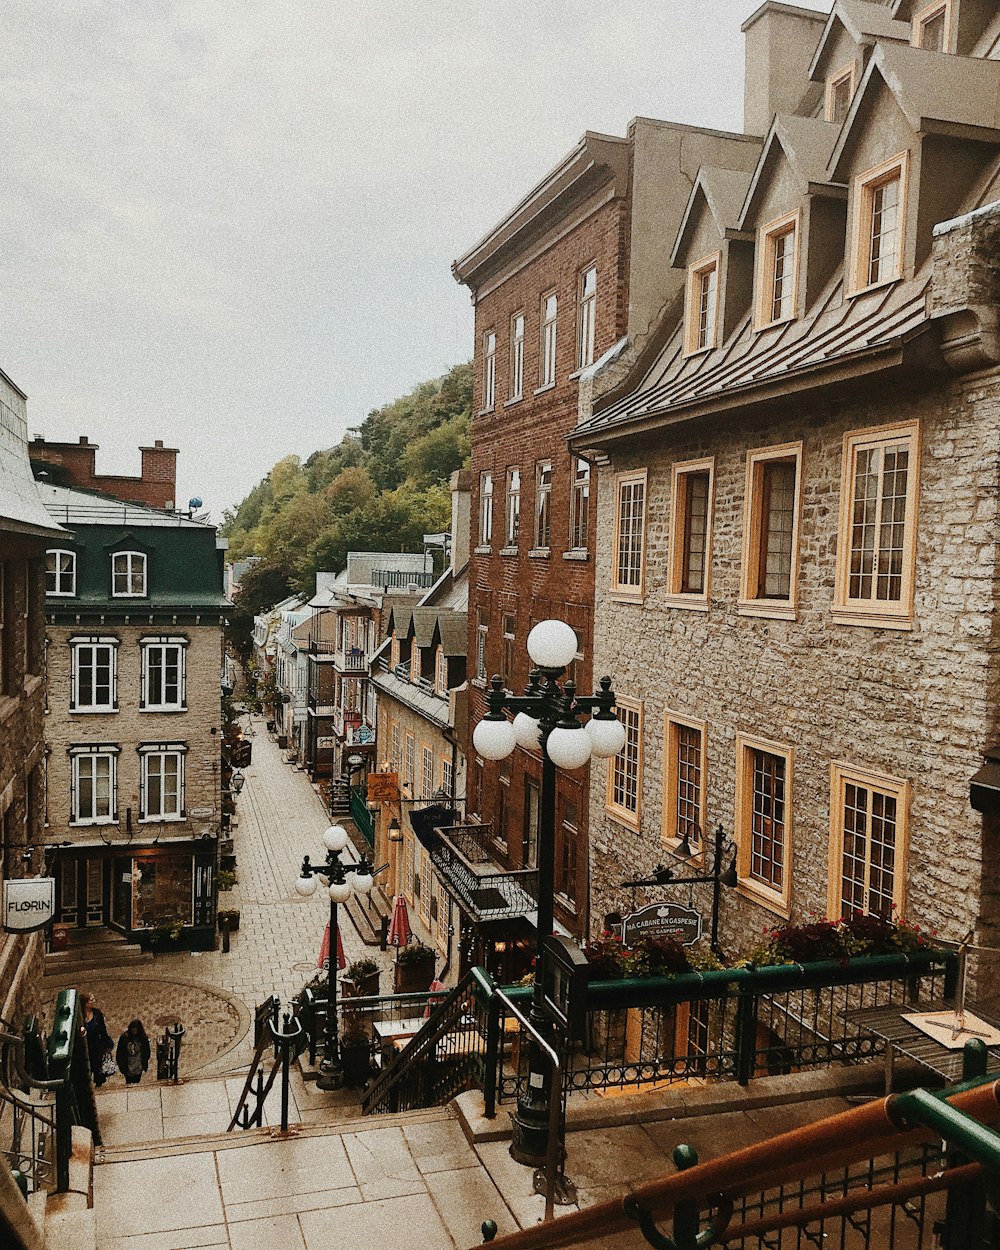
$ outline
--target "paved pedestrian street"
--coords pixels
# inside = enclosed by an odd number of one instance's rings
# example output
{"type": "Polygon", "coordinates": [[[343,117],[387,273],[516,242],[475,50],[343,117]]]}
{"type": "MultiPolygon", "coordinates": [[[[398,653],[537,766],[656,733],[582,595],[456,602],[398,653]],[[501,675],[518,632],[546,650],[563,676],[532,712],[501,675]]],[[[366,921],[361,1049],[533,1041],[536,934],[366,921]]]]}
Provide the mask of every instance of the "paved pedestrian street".
{"type": "MultiPolygon", "coordinates": [[[[152,1040],[168,1021],[178,1020],[185,1028],[181,1065],[182,1076],[222,1075],[248,1063],[252,1052],[253,1007],[275,992],[285,1005],[317,971],[316,961],[329,911],[327,894],[320,888],[312,898],[302,898],[294,889],[305,853],[316,863],[326,857],[321,835],[331,822],[306,774],[283,762],[280,752],[264,731],[263,720],[253,720],[253,764],[245,770],[246,783],[238,799],[238,823],[233,832],[239,886],[230,894],[220,893],[220,907],[238,906],[241,914],[239,931],[231,935],[231,951],[157,953],[153,963],[133,969],[107,970],[75,977],[65,983],[94,991],[115,1038],[134,1017],[142,1019],[152,1040]]],[[[364,944],[343,908],[338,909],[346,961],[369,956],[391,973],[392,954],[364,944]]],[[[46,990],[50,1003],[64,983],[47,977],[46,990]]],[[[109,1084],[124,1087],[123,1077],[113,1077],[109,1084]]],[[[342,858],[356,857],[349,847],[342,858]]]]}

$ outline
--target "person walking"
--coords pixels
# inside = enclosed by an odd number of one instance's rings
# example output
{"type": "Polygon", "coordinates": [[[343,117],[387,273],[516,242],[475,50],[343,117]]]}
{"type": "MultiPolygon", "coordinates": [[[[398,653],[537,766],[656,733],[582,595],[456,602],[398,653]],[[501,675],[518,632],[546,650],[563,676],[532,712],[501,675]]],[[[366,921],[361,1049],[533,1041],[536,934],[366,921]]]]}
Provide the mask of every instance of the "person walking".
{"type": "Polygon", "coordinates": [[[113,1049],[113,1040],[108,1032],[104,1015],[98,1007],[94,994],[81,992],[83,1003],[83,1023],[87,1041],[89,1062],[95,1086],[100,1087],[107,1078],[105,1058],[113,1049]]]}
{"type": "Polygon", "coordinates": [[[131,1022],[119,1039],[116,1052],[117,1066],[124,1076],[127,1084],[138,1084],[143,1074],[148,1068],[151,1047],[142,1022],[137,1019],[131,1022]]]}

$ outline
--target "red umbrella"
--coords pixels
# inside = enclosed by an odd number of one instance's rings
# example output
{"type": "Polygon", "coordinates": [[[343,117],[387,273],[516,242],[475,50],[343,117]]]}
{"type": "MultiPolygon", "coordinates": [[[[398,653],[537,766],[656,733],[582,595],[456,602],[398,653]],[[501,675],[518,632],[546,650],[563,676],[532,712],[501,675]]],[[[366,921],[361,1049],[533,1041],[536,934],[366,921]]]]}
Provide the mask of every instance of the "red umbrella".
{"type": "Polygon", "coordinates": [[[409,942],[411,935],[411,929],[405,897],[401,894],[397,894],[394,905],[392,918],[387,939],[389,945],[397,947],[405,946],[409,942]]]}
{"type": "MultiPolygon", "coordinates": [[[[424,1014],[424,1018],[429,1018],[433,1009],[440,1005],[445,1000],[443,995],[439,997],[428,999],[424,1014]]],[[[438,991],[444,991],[445,987],[440,980],[435,978],[428,987],[430,993],[435,993],[438,991]]]]}
{"type": "MultiPolygon", "coordinates": [[[[316,965],[318,969],[328,970],[329,952],[330,943],[329,938],[330,925],[328,921],[325,927],[320,950],[316,965]]],[[[348,964],[345,957],[339,926],[337,932],[337,964],[338,970],[344,970],[348,964]]]]}

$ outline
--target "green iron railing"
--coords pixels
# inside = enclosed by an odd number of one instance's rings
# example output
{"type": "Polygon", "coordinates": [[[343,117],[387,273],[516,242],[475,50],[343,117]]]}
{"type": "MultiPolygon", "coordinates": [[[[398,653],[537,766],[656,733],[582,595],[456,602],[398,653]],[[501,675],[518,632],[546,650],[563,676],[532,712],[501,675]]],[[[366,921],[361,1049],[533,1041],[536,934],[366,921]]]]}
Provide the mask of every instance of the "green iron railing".
{"type": "Polygon", "coordinates": [[[375,819],[367,801],[367,789],[363,786],[353,786],[350,792],[350,804],[351,816],[357,828],[361,831],[370,847],[374,849],[375,829],[375,819]]]}

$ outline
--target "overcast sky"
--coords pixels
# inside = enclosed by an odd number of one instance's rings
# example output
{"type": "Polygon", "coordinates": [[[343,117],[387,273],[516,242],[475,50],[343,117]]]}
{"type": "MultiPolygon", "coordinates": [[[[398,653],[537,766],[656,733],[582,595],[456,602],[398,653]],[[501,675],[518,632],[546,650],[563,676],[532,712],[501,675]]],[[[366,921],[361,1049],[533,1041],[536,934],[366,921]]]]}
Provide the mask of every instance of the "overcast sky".
{"type": "MultiPolygon", "coordinates": [[[[372,409],[473,354],[473,317],[467,291],[453,282],[449,266],[568,152],[586,128],[620,135],[636,114],[729,129],[742,128],[743,37],[738,29],[760,0],[497,0],[10,0],[5,0],[0,105],[4,131],[0,207],[0,366],[28,394],[29,430],[49,438],[98,441],[98,471],[138,473],[138,446],[159,438],[180,448],[178,501],[196,494],[217,514],[243,497],[279,457],[330,446],[372,409]]],[[[827,9],[829,0],[798,0],[807,8],[827,9]]]]}

